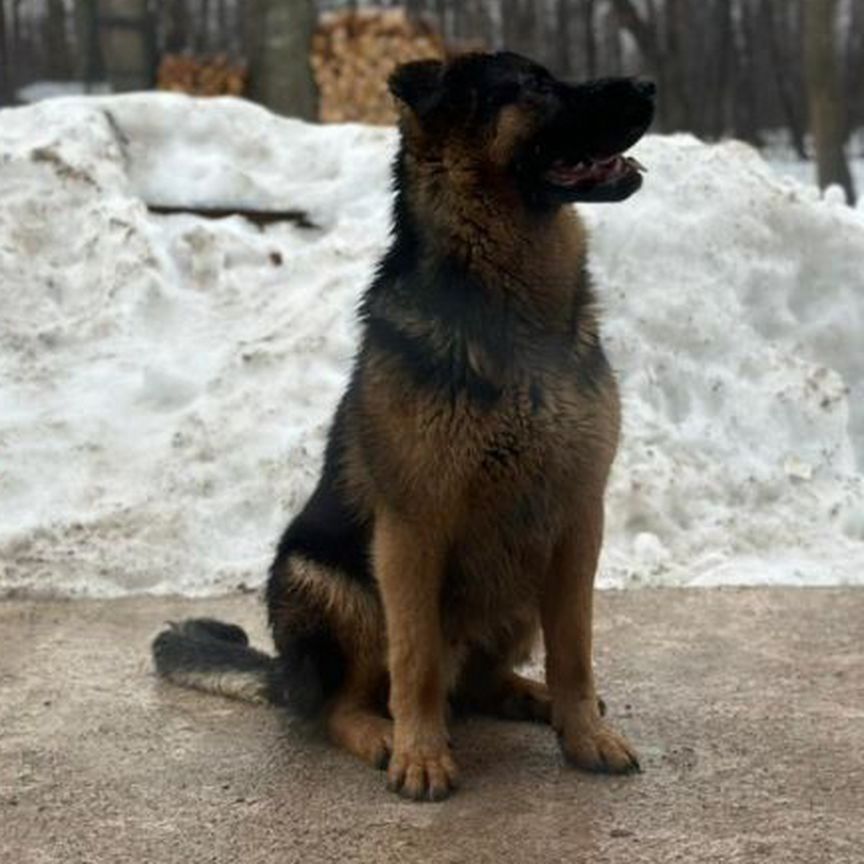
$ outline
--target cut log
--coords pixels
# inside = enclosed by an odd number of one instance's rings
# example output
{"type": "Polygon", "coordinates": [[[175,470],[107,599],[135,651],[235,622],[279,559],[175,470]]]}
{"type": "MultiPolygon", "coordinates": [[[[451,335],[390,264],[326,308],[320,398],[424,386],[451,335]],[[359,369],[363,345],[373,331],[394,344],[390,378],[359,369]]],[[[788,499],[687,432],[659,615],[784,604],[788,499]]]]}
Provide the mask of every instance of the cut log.
{"type": "MultiPolygon", "coordinates": [[[[353,11],[330,12],[322,14],[312,41],[311,63],[319,91],[319,119],[324,122],[362,122],[376,124],[392,124],[397,120],[393,100],[387,89],[387,79],[397,65],[414,60],[443,57],[446,53],[444,42],[433,24],[425,18],[409,16],[403,8],[380,9],[368,7],[353,11]]],[[[248,95],[249,78],[247,62],[222,55],[165,54],[159,66],[158,85],[160,89],[200,96],[233,95],[248,95]]],[[[478,44],[471,44],[471,48],[483,48],[478,44]]]]}
{"type": "Polygon", "coordinates": [[[393,124],[396,118],[393,101],[387,89],[387,78],[398,64],[413,60],[444,56],[445,50],[443,40],[430,22],[422,18],[412,18],[401,8],[382,9],[365,8],[354,11],[330,12],[322,15],[314,38],[312,63],[320,94],[320,119],[325,122],[362,122],[376,124],[393,124]]]}
{"type": "Polygon", "coordinates": [[[158,69],[157,85],[160,90],[183,92],[194,96],[246,95],[248,84],[248,72],[246,62],[234,60],[223,54],[215,55],[165,54],[162,59],[158,69]]]}

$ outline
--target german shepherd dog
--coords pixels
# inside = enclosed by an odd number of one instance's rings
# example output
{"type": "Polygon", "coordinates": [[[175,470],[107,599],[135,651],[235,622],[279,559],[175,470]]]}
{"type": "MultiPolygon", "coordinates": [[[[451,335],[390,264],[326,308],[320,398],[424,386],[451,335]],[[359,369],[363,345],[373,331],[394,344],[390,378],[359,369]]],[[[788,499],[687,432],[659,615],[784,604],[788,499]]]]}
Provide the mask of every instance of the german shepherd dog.
{"type": "Polygon", "coordinates": [[[576,86],[561,82],[542,67],[510,52],[407,63],[388,82],[400,112],[401,145],[396,160],[392,241],[361,304],[362,339],[348,386],[335,412],[318,487],[284,533],[269,574],[266,598],[278,659],[251,649],[241,628],[201,618],[173,625],[153,642],[158,673],[178,683],[241,698],[281,703],[322,719],[333,741],[373,766],[387,767],[388,788],[414,800],[445,798],[458,781],[447,728],[450,707],[552,723],[567,759],[588,771],[626,773],[640,770],[632,745],[605,723],[592,672],[592,593],[603,529],[604,490],[619,436],[619,400],[614,377],[603,352],[586,261],[586,232],[571,202],[620,202],[641,188],[640,164],[621,154],[642,137],[653,117],[654,85],[630,79],[604,79],[576,86]],[[541,627],[546,650],[546,685],[527,680],[513,670],[526,659],[541,627]]]}

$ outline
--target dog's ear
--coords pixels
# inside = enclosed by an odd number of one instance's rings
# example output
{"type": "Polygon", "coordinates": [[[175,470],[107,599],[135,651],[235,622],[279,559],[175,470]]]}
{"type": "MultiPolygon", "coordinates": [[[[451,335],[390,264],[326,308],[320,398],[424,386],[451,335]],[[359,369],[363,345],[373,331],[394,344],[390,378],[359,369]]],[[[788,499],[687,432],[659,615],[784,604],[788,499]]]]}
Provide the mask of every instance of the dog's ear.
{"type": "Polygon", "coordinates": [[[401,64],[391,75],[388,82],[389,89],[393,96],[409,108],[421,119],[425,116],[440,102],[444,65],[440,60],[428,59],[401,64]]]}

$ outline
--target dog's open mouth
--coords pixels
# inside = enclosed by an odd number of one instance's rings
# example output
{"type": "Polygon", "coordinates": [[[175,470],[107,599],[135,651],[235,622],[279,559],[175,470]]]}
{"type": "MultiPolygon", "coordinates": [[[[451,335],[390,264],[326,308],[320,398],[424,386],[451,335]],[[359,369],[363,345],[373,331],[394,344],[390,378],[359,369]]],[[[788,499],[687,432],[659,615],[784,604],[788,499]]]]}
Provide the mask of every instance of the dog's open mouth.
{"type": "Polygon", "coordinates": [[[603,159],[586,159],[577,163],[572,163],[562,159],[557,159],[544,175],[545,180],[553,185],[575,191],[590,190],[603,186],[613,186],[647,170],[635,157],[617,154],[603,159]]]}

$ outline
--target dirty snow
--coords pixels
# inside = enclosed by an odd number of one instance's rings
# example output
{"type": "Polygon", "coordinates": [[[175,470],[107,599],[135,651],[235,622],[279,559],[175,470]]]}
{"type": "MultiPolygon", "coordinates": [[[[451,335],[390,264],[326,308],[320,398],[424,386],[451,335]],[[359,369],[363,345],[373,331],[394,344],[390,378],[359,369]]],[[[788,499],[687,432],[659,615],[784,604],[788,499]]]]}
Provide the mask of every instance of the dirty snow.
{"type": "MultiPolygon", "coordinates": [[[[140,592],[206,594],[260,585],[277,535],[313,487],[329,419],[355,350],[355,303],[388,239],[388,167],[395,141],[393,130],[352,126],[312,126],[279,118],[244,102],[150,95],[53,100],[0,113],[0,593],[112,596],[140,592]],[[152,216],[143,203],[305,209],[320,228],[312,231],[284,224],[260,230],[238,217],[212,222],[189,216],[152,216]]],[[[644,191],[625,204],[583,209],[594,236],[592,265],[605,311],[607,342],[625,397],[625,433],[608,500],[608,537],[600,579],[601,585],[766,583],[811,584],[864,583],[864,348],[864,215],[774,173],[755,151],[736,143],[707,147],[689,136],[646,139],[635,151],[650,170],[644,191]]]]}

